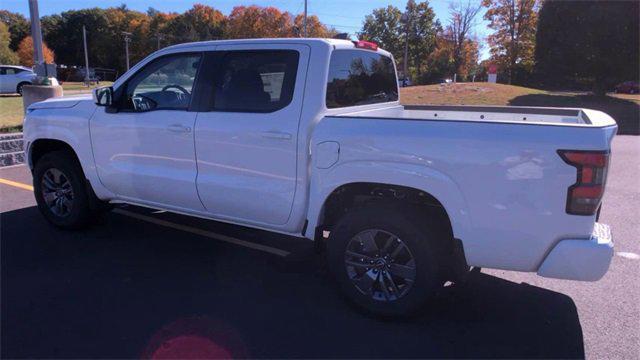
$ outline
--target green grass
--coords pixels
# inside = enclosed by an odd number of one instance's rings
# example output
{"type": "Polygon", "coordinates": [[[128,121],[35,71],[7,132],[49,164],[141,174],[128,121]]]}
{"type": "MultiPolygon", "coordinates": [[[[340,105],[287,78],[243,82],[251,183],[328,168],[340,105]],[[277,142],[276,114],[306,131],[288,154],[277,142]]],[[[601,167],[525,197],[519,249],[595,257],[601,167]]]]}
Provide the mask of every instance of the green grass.
{"type": "Polygon", "coordinates": [[[554,92],[502,84],[483,83],[460,83],[454,84],[418,86],[402,88],[400,99],[403,104],[422,105],[489,105],[512,106],[562,107],[585,108],[603,111],[615,119],[619,125],[618,134],[640,135],[640,95],[609,94],[603,97],[599,97],[588,93],[580,92],[554,92]]]}
{"type": "Polygon", "coordinates": [[[16,96],[0,96],[0,132],[7,132],[20,131],[24,115],[22,97],[16,96]]]}
{"type": "MultiPolygon", "coordinates": [[[[23,109],[22,97],[15,95],[2,95],[0,98],[0,131],[1,133],[21,131],[24,116],[23,109]]],[[[89,87],[84,86],[84,84],[80,82],[66,82],[62,84],[63,88],[63,91],[70,95],[88,92],[93,88],[103,86],[108,86],[112,85],[112,82],[101,82],[99,86],[95,84],[89,87]]]]}
{"type": "Polygon", "coordinates": [[[106,86],[110,86],[114,83],[112,82],[100,82],[100,84],[91,84],[91,86],[87,87],[81,82],[63,82],[62,86],[64,91],[82,91],[80,90],[88,91],[93,88],[106,86]]]}

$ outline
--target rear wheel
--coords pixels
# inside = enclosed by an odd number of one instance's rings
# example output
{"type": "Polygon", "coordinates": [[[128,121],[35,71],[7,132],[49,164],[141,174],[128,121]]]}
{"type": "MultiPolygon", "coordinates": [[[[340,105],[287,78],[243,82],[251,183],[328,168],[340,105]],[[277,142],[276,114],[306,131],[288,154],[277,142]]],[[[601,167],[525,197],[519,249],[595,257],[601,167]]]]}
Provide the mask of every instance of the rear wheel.
{"type": "Polygon", "coordinates": [[[350,211],[336,225],[327,244],[328,261],[330,269],[343,292],[350,301],[372,313],[385,316],[400,316],[410,314],[418,310],[434,295],[441,285],[442,274],[440,262],[442,258],[437,236],[438,232],[428,224],[429,219],[419,217],[424,213],[403,204],[372,204],[350,211]]]}
{"type": "Polygon", "coordinates": [[[34,194],[40,211],[49,222],[58,227],[68,229],[74,229],[86,226],[90,221],[94,214],[90,207],[88,190],[82,170],[74,156],[65,151],[56,151],[44,155],[35,165],[33,175],[34,194]]]}

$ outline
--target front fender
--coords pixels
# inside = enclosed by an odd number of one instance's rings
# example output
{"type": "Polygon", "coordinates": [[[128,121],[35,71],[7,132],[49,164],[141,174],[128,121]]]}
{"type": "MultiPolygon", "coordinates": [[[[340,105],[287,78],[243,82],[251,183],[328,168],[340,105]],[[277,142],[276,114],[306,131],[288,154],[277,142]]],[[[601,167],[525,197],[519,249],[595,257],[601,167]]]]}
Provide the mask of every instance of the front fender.
{"type": "Polygon", "coordinates": [[[32,155],[33,144],[39,140],[55,140],[63,142],[70,146],[77,156],[85,176],[90,182],[97,196],[102,199],[110,198],[112,194],[102,186],[97,175],[91,144],[91,139],[89,131],[89,120],[95,109],[91,104],[81,104],[72,108],[42,109],[36,109],[29,112],[25,118],[23,132],[25,148],[25,154],[29,167],[33,170],[32,155]]]}
{"type": "Polygon", "coordinates": [[[430,194],[438,200],[444,207],[451,221],[454,237],[464,240],[471,226],[471,222],[466,202],[462,193],[454,181],[447,175],[434,169],[420,165],[394,162],[366,161],[353,161],[340,164],[329,169],[319,169],[315,168],[311,178],[311,185],[308,217],[309,223],[309,228],[313,229],[319,224],[322,211],[325,202],[332,192],[341,186],[352,183],[365,182],[390,184],[414,188],[430,194]]]}

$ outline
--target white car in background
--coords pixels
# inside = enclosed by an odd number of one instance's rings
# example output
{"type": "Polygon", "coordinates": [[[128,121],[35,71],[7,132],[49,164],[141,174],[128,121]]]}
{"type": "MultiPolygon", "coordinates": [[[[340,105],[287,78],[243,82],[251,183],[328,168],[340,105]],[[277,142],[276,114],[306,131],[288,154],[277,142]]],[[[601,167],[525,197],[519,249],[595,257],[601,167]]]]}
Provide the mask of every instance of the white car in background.
{"type": "Polygon", "coordinates": [[[22,86],[31,84],[36,77],[36,75],[32,69],[26,67],[10,65],[0,65],[0,93],[7,94],[7,93],[11,94],[16,93],[22,95],[22,86]]]}

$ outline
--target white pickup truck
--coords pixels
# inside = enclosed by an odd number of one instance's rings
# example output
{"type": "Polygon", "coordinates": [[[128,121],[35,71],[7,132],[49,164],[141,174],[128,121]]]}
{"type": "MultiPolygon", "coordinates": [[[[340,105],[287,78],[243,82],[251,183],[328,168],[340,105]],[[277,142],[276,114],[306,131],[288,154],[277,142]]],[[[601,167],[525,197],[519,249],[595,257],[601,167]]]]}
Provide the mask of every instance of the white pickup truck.
{"type": "Polygon", "coordinates": [[[110,203],[127,203],[283,233],[323,245],[331,271],[347,298],[372,312],[386,315],[407,314],[421,307],[445,282],[458,280],[471,266],[539,273],[543,277],[595,281],[606,273],[614,250],[608,226],[597,223],[610,157],[610,145],[618,127],[613,119],[602,112],[585,109],[506,107],[430,106],[401,106],[393,57],[372,42],[298,38],[199,42],[171,46],[146,57],[111,86],[95,90],[92,97],[71,97],[52,99],[29,106],[24,125],[26,152],[39,208],[52,225],[73,229],[87,224],[110,203]]]}

